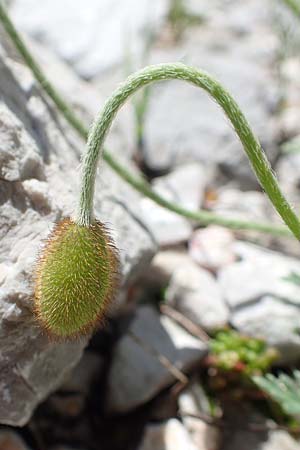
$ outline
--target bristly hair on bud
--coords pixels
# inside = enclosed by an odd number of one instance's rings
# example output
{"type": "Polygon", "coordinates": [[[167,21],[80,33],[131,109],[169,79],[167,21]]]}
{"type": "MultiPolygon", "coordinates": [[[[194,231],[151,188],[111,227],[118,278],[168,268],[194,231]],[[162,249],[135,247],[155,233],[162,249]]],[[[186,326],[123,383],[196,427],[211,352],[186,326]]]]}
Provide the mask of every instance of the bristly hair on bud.
{"type": "Polygon", "coordinates": [[[87,227],[77,224],[68,218],[58,222],[47,240],[45,246],[37,264],[35,284],[35,311],[39,322],[49,335],[55,339],[69,339],[84,335],[91,331],[98,325],[102,324],[107,313],[116,287],[118,259],[116,249],[105,227],[101,222],[97,221],[87,227]]]}

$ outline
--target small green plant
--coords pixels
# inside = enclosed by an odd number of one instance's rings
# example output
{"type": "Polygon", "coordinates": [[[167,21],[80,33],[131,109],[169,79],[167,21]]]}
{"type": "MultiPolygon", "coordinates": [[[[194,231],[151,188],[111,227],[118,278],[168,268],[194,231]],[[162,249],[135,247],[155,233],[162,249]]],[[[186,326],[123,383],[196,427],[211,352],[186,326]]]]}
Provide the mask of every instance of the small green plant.
{"type": "Polygon", "coordinates": [[[268,394],[272,400],[278,403],[284,412],[298,420],[300,420],[300,371],[296,370],[293,373],[293,378],[283,373],[276,377],[270,373],[264,376],[256,376],[252,378],[260,389],[268,394]]]}
{"type": "Polygon", "coordinates": [[[265,373],[270,367],[273,362],[278,358],[278,354],[276,350],[272,348],[268,348],[267,344],[262,340],[242,335],[235,331],[230,329],[227,330],[219,331],[216,335],[210,342],[211,353],[210,362],[214,367],[223,371],[235,371],[248,376],[265,373]]]}

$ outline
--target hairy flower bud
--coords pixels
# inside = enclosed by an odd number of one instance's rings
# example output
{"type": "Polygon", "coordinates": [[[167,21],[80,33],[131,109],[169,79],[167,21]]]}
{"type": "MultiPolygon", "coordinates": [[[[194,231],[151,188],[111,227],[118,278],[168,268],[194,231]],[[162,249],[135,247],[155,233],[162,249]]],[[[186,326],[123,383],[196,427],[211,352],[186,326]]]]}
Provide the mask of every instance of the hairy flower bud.
{"type": "Polygon", "coordinates": [[[45,247],[40,257],[37,265],[35,289],[35,310],[39,321],[48,334],[56,338],[66,339],[86,334],[103,321],[114,293],[116,282],[116,271],[118,263],[117,253],[105,227],[101,222],[95,222],[88,227],[81,226],[67,218],[57,224],[47,240],[45,247]]]}

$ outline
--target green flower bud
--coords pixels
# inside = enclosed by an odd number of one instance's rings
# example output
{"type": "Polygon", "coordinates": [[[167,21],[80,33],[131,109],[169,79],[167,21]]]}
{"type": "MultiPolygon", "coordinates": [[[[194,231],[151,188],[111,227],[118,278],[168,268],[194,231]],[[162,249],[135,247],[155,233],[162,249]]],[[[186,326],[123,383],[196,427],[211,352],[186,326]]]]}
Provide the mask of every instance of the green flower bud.
{"type": "Polygon", "coordinates": [[[67,218],[57,224],[47,240],[46,244],[37,264],[35,290],[35,309],[38,320],[50,336],[59,339],[66,339],[83,335],[93,330],[97,325],[103,322],[115,290],[118,261],[117,252],[105,227],[101,222],[95,222],[88,227],[79,225],[67,218]]]}

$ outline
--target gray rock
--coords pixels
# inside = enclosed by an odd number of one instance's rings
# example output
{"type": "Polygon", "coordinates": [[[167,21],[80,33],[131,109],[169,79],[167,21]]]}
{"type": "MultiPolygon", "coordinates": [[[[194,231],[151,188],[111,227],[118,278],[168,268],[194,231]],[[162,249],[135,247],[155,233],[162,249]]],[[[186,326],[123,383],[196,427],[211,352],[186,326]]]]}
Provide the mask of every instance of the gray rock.
{"type": "Polygon", "coordinates": [[[159,251],[154,257],[151,262],[150,270],[145,274],[144,280],[149,283],[160,288],[165,288],[169,283],[171,277],[174,271],[186,264],[191,264],[191,259],[184,249],[164,249],[166,250],[159,251]]]}
{"type": "Polygon", "coordinates": [[[68,376],[62,385],[61,388],[65,390],[70,391],[78,392],[84,395],[88,393],[91,383],[96,376],[100,376],[103,365],[103,360],[100,355],[94,352],[89,351],[85,351],[80,361],[79,362],[68,376]]]}
{"type": "Polygon", "coordinates": [[[88,6],[84,0],[50,0],[44,1],[42,6],[38,0],[15,0],[12,6],[12,14],[18,26],[39,41],[52,48],[59,56],[72,65],[83,78],[90,78],[116,65],[125,65],[126,55],[130,54],[137,58],[141,57],[148,38],[149,32],[154,32],[158,30],[168,10],[168,0],[157,0],[150,2],[146,0],[101,0],[90,0],[88,6]],[[31,14],[26,13],[31,10],[31,14]]]}
{"type": "Polygon", "coordinates": [[[236,241],[234,247],[236,255],[240,260],[231,265],[226,267],[220,271],[218,280],[221,289],[230,307],[234,309],[250,303],[266,295],[270,295],[280,298],[296,305],[300,306],[300,287],[293,283],[286,281],[285,278],[293,272],[300,274],[300,263],[297,259],[291,258],[270,250],[241,241],[236,241]]]}
{"type": "Polygon", "coordinates": [[[267,430],[268,425],[272,427],[275,423],[266,420],[266,419],[256,413],[239,409],[239,416],[235,413],[231,419],[230,427],[228,427],[228,431],[225,431],[222,444],[220,450],[290,450],[299,450],[299,441],[291,436],[288,432],[281,430],[267,430]],[[257,423],[266,427],[266,431],[254,432],[251,430],[247,430],[250,424],[255,424],[257,423]]]}
{"type": "MultiPolygon", "coordinates": [[[[208,201],[206,206],[217,214],[224,217],[247,221],[252,221],[262,223],[274,223],[274,225],[283,225],[282,220],[268,198],[264,193],[256,191],[241,191],[236,188],[227,186],[218,190],[214,200],[208,201]]],[[[251,240],[265,247],[270,247],[298,257],[300,256],[300,247],[296,246],[293,238],[285,237],[276,237],[271,234],[263,233],[251,230],[241,230],[234,233],[242,239],[251,240]]],[[[293,181],[297,177],[295,167],[291,167],[294,160],[290,159],[292,176],[290,172],[278,171],[280,178],[280,185],[290,202],[296,204],[299,195],[291,185],[293,181]]]]}
{"type": "Polygon", "coordinates": [[[164,189],[173,195],[173,200],[186,208],[195,210],[202,206],[204,198],[205,191],[214,176],[214,173],[212,169],[196,162],[183,165],[175,168],[171,173],[166,176],[154,178],[153,187],[158,192],[164,189]]]}
{"type": "Polygon", "coordinates": [[[248,335],[265,339],[271,346],[276,348],[280,354],[280,362],[286,364],[298,361],[300,354],[300,336],[299,332],[300,308],[283,300],[270,296],[264,296],[252,305],[245,306],[239,310],[232,313],[231,320],[232,324],[240,331],[248,335]]]}
{"type": "MultiPolygon", "coordinates": [[[[167,176],[156,178],[153,184],[153,189],[162,196],[170,201],[188,209],[197,210],[201,206],[207,185],[213,173],[200,164],[194,163],[190,163],[177,168],[167,176]]],[[[144,198],[142,202],[143,216],[146,223],[156,240],[161,246],[179,243],[188,239],[192,232],[192,224],[186,219],[161,207],[148,198],[144,198]]]]}
{"type": "Polygon", "coordinates": [[[298,450],[300,445],[300,444],[299,440],[293,437],[288,433],[286,431],[278,430],[279,431],[274,431],[269,433],[269,436],[267,442],[262,443],[261,448],[263,450],[298,450]]]}
{"type": "Polygon", "coordinates": [[[144,403],[152,398],[160,391],[174,381],[174,376],[158,361],[158,354],[167,358],[171,363],[184,372],[194,363],[200,360],[205,356],[207,349],[204,343],[190,335],[166,316],[160,316],[153,307],[143,306],[138,309],[135,317],[131,323],[128,331],[117,344],[108,380],[108,411],[116,413],[122,413],[130,410],[144,403]],[[133,336],[138,337],[138,343],[133,336]]]}
{"type": "Polygon", "coordinates": [[[183,262],[180,268],[177,268],[172,275],[170,283],[166,291],[166,300],[172,304],[177,309],[193,321],[205,329],[211,331],[225,326],[228,320],[228,309],[222,297],[222,294],[216,281],[210,272],[200,267],[192,261],[188,264],[183,262]]]}
{"type": "MultiPolygon", "coordinates": [[[[1,81],[1,123],[0,128],[2,145],[0,152],[1,167],[0,192],[0,234],[1,238],[0,251],[1,256],[0,267],[0,423],[21,426],[28,421],[36,405],[61,384],[70,370],[74,367],[80,358],[87,339],[69,343],[56,343],[49,341],[33,318],[32,311],[33,306],[32,297],[33,293],[32,276],[37,255],[54,222],[62,216],[73,215],[78,187],[78,175],[79,155],[85,145],[59,115],[55,108],[47,102],[34,82],[28,70],[1,51],[0,69],[1,81]]],[[[110,169],[102,164],[101,179],[102,189],[97,188],[96,201],[96,216],[107,222],[114,232],[121,255],[122,272],[125,278],[135,275],[138,267],[142,270],[152,256],[155,247],[152,239],[138,217],[139,196],[119,180],[110,169]]],[[[84,88],[78,80],[78,90],[84,88]]]]}
{"type": "Polygon", "coordinates": [[[229,230],[222,227],[212,225],[205,228],[196,230],[193,234],[189,241],[189,254],[193,260],[201,266],[215,272],[221,268],[235,261],[235,255],[233,250],[234,238],[233,233],[229,230]]]}
{"type": "Polygon", "coordinates": [[[193,383],[184,391],[180,395],[178,399],[179,412],[183,418],[183,423],[190,435],[195,445],[198,450],[215,450],[219,449],[221,436],[219,429],[207,424],[203,421],[196,418],[187,416],[187,414],[195,415],[208,414],[209,416],[209,401],[200,385],[196,383],[193,383]]]}
{"type": "Polygon", "coordinates": [[[168,421],[162,424],[152,425],[147,425],[144,434],[142,441],[139,447],[139,450],[179,450],[183,449],[188,450],[196,450],[198,447],[193,443],[189,434],[185,428],[179,420],[175,419],[169,419],[168,421]]]}
{"type": "MultiPolygon", "coordinates": [[[[188,220],[156,204],[150,198],[144,197],[141,202],[141,206],[143,214],[143,217],[156,242],[161,246],[167,246],[181,243],[188,240],[192,232],[192,226],[188,220]]],[[[161,188],[158,193],[168,200],[173,200],[172,196],[170,196],[170,192],[161,188]]]]}
{"type": "MultiPolygon", "coordinates": [[[[186,63],[206,70],[219,79],[235,97],[260,139],[272,161],[276,155],[275,142],[277,134],[276,124],[272,116],[278,97],[279,90],[269,68],[276,60],[278,41],[269,24],[268,5],[263,6],[259,0],[239,2],[223,2],[214,15],[198,27],[193,27],[185,33],[184,39],[173,50],[168,48],[166,52],[160,49],[152,54],[152,63],[173,60],[182,60],[186,63]],[[239,30],[241,22],[240,16],[244,17],[244,23],[249,22],[247,29],[239,30]]],[[[230,176],[238,176],[244,186],[255,186],[254,178],[241,146],[224,117],[213,101],[206,94],[195,88],[181,82],[167,82],[153,88],[145,123],[145,149],[147,161],[150,167],[158,169],[181,164],[187,161],[195,160],[222,166],[230,176]]],[[[209,8],[212,2],[206,1],[203,8],[209,8]]]]}
{"type": "Polygon", "coordinates": [[[299,197],[299,187],[300,179],[299,175],[300,165],[300,152],[295,152],[282,157],[277,166],[277,171],[280,184],[284,190],[284,191],[292,203],[296,205],[299,197]]]}
{"type": "MultiPolygon", "coordinates": [[[[299,73],[300,65],[296,55],[298,54],[300,39],[297,46],[296,45],[297,50],[294,55],[288,53],[284,53],[284,58],[281,65],[281,72],[284,100],[284,104],[280,114],[280,123],[285,137],[290,138],[300,133],[300,128],[299,124],[296,120],[296,116],[300,109],[299,78],[297,75],[299,73]]],[[[291,27],[286,31],[289,35],[289,43],[293,42],[291,35],[291,27]]]]}
{"type": "Polygon", "coordinates": [[[290,363],[299,359],[300,351],[299,323],[300,317],[300,287],[284,279],[293,272],[300,273],[300,264],[298,260],[249,244],[237,242],[235,246],[236,254],[241,260],[221,270],[219,276],[219,285],[228,304],[231,309],[230,321],[240,332],[266,339],[269,344],[276,347],[281,354],[281,362],[290,363]]]}
{"type": "MultiPolygon", "coordinates": [[[[86,124],[88,126],[99,112],[107,98],[120,80],[113,80],[108,87],[103,82],[103,75],[97,86],[79,79],[72,67],[61,60],[49,49],[29,37],[26,40],[35,57],[43,68],[49,79],[63,94],[64,98],[72,105],[74,109],[82,118],[86,124]]],[[[115,153],[123,157],[132,156],[135,150],[135,123],[133,109],[131,104],[127,103],[119,112],[112,125],[111,131],[108,135],[106,141],[106,147],[115,153]]],[[[18,81],[30,92],[33,86],[31,77],[24,80],[24,74],[18,81]]],[[[124,73],[122,73],[122,78],[124,77],[124,73]]],[[[111,81],[111,74],[109,78],[111,81]]]]}
{"type": "Polygon", "coordinates": [[[103,360],[99,354],[88,351],[86,351],[77,365],[67,377],[67,378],[60,387],[60,390],[68,392],[68,395],[63,395],[59,392],[52,394],[48,400],[51,409],[58,415],[68,417],[78,417],[85,407],[87,397],[91,388],[92,382],[99,379],[103,366],[103,360]]]}
{"type": "Polygon", "coordinates": [[[213,211],[221,216],[244,220],[251,220],[261,222],[271,221],[270,220],[274,214],[273,208],[267,197],[262,192],[254,191],[242,191],[236,188],[230,187],[223,187],[218,190],[216,194],[216,199],[210,206],[213,211]]]}

